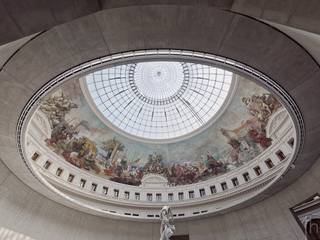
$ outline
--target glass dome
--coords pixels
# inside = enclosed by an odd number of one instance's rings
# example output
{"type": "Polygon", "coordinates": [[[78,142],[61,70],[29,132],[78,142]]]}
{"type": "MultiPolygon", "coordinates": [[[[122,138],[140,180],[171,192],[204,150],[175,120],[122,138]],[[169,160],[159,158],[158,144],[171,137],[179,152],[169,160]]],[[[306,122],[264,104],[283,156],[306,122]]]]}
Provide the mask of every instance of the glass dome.
{"type": "Polygon", "coordinates": [[[134,62],[111,67],[96,71],[85,76],[85,83],[92,100],[98,110],[109,124],[125,133],[142,139],[165,140],[182,137],[194,132],[209,124],[214,117],[225,103],[230,91],[233,76],[232,72],[212,66],[190,62],[174,61],[144,61],[142,62],[134,62]]]}

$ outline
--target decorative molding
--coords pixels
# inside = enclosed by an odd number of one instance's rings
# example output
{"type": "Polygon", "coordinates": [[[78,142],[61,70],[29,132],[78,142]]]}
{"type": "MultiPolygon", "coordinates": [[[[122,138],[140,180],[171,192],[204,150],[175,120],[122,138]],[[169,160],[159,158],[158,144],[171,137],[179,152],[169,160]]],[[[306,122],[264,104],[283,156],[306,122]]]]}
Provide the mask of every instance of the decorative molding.
{"type": "Polygon", "coordinates": [[[144,187],[149,188],[147,187],[154,188],[162,188],[168,186],[168,181],[164,176],[157,174],[147,174],[142,178],[141,183],[142,181],[141,187],[144,187]]]}

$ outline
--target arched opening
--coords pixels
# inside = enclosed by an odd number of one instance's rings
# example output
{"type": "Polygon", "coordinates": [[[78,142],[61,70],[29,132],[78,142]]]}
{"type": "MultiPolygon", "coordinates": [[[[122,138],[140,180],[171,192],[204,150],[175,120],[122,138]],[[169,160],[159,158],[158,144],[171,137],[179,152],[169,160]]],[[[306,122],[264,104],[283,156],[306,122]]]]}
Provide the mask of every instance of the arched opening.
{"type": "Polygon", "coordinates": [[[309,240],[320,240],[320,219],[316,218],[318,219],[313,219],[308,222],[306,228],[306,230],[308,237],[309,240]]]}

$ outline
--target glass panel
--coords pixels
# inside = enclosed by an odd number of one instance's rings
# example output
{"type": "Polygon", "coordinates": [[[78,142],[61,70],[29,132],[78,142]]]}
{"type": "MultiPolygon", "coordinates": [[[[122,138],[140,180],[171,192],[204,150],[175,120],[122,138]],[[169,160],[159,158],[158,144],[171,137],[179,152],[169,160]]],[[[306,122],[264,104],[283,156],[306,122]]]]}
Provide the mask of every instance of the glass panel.
{"type": "Polygon", "coordinates": [[[152,139],[167,139],[174,138],[188,134],[200,128],[212,119],[212,118],[223,105],[228,95],[232,79],[232,73],[227,71],[206,65],[175,61],[145,61],[116,66],[97,71],[86,76],[86,83],[93,101],[109,123],[115,126],[128,134],[143,138],[152,139]]]}

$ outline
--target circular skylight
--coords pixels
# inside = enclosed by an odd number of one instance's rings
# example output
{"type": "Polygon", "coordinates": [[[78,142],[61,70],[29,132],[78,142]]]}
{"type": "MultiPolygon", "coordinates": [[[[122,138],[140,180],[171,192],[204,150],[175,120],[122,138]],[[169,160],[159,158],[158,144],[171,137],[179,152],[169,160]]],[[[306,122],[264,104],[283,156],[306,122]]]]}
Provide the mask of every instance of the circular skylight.
{"type": "Polygon", "coordinates": [[[147,101],[152,101],[165,104],[166,100],[168,100],[180,92],[182,92],[178,90],[186,89],[188,82],[188,78],[185,77],[183,65],[178,62],[143,62],[136,65],[135,69],[134,74],[130,76],[130,83],[134,92],[138,95],[137,96],[147,101]]]}
{"type": "Polygon", "coordinates": [[[96,71],[86,76],[85,81],[87,88],[92,100],[99,111],[107,121],[107,123],[127,134],[140,138],[158,140],[166,140],[181,137],[196,131],[207,125],[216,114],[225,102],[229,93],[232,81],[232,72],[206,65],[189,62],[171,61],[146,61],[144,62],[135,62],[106,68],[102,70],[96,71]]]}

